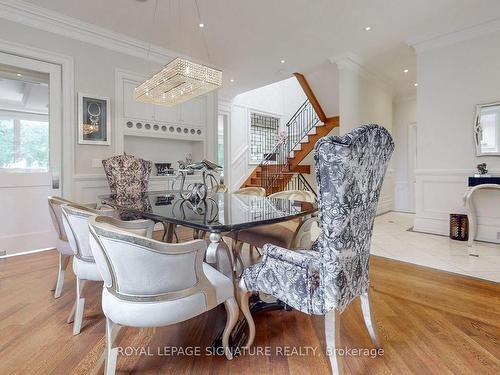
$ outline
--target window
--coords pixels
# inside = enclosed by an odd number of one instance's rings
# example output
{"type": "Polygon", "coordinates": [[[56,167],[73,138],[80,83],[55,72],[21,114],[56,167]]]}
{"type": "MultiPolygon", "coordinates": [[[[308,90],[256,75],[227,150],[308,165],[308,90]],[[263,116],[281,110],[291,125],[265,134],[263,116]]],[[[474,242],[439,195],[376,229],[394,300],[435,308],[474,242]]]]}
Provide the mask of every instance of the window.
{"type": "Polygon", "coordinates": [[[47,172],[49,168],[49,118],[48,109],[49,97],[48,74],[19,69],[0,64],[0,172],[47,172]]]}
{"type": "Polygon", "coordinates": [[[0,119],[0,169],[5,169],[10,170],[17,169],[43,171],[47,171],[49,164],[49,125],[47,121],[43,121],[19,118],[17,115],[10,118],[2,116],[0,119]]]}
{"type": "Polygon", "coordinates": [[[250,163],[259,163],[273,150],[278,140],[279,130],[279,118],[267,115],[256,113],[251,113],[250,118],[251,122],[250,133],[250,163]]]}

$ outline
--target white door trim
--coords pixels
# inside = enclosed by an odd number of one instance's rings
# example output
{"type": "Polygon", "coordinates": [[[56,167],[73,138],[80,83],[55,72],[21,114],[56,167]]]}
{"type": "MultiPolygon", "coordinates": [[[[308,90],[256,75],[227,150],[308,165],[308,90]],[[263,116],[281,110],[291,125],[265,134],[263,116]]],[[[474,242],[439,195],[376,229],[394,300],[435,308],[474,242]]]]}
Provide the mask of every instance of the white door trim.
{"type": "Polygon", "coordinates": [[[37,48],[0,39],[0,52],[16,55],[22,57],[34,59],[54,64],[60,65],[62,73],[61,79],[62,89],[62,146],[61,153],[62,163],[61,167],[62,183],[63,190],[62,195],[68,199],[72,199],[74,195],[73,185],[74,165],[75,133],[75,122],[74,105],[75,101],[74,78],[74,61],[72,57],[37,48]]]}
{"type": "Polygon", "coordinates": [[[230,149],[230,145],[231,133],[230,135],[231,127],[230,123],[231,121],[231,112],[223,109],[218,109],[218,115],[223,115],[223,129],[224,135],[223,133],[224,153],[224,166],[222,166],[224,169],[224,183],[226,187],[230,188],[231,184],[231,170],[230,149]]]}
{"type": "Polygon", "coordinates": [[[408,147],[407,152],[408,190],[409,197],[411,201],[410,211],[414,213],[416,212],[416,167],[418,148],[417,135],[418,129],[416,122],[409,122],[407,130],[407,143],[408,147]],[[412,166],[412,159],[414,162],[412,166]]]}

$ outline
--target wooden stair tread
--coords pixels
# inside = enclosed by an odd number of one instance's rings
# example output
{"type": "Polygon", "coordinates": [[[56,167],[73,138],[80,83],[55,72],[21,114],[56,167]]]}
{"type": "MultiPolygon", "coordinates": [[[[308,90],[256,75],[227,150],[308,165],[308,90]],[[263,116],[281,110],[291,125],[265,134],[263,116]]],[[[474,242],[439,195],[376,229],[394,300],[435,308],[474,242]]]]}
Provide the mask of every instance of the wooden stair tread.
{"type": "MultiPolygon", "coordinates": [[[[299,165],[312,150],[319,139],[329,134],[334,128],[339,126],[339,116],[331,117],[327,117],[304,76],[298,72],[294,74],[307,96],[309,101],[317,115],[320,121],[303,136],[291,152],[291,156],[287,158],[288,166],[285,170],[287,171],[307,174],[311,173],[311,165],[299,165]]],[[[261,186],[260,183],[262,175],[262,168],[259,164],[245,181],[243,186],[250,187],[261,186]]],[[[276,178],[276,183],[272,186],[268,186],[267,193],[269,194],[277,191],[288,183],[292,177],[292,174],[287,174],[276,178]]],[[[283,170],[283,165],[269,165],[264,167],[267,171],[272,173],[274,169],[277,173],[283,170]]]]}

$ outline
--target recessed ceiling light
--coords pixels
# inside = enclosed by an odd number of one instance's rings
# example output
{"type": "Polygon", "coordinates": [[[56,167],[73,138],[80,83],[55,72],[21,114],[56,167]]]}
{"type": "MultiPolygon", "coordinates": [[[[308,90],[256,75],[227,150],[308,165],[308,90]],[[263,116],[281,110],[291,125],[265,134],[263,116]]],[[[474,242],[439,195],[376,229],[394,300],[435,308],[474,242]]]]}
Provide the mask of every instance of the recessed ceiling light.
{"type": "Polygon", "coordinates": [[[365,26],[364,29],[366,31],[371,31],[372,30],[371,26],[365,26]]]}
{"type": "Polygon", "coordinates": [[[22,77],[22,74],[18,73],[15,75],[18,77],[22,77]]]}
{"type": "Polygon", "coordinates": [[[234,79],[230,79],[230,82],[233,83],[234,83],[234,79]]]}
{"type": "Polygon", "coordinates": [[[283,59],[281,59],[280,62],[281,64],[285,64],[283,63],[287,62],[283,59]]]}
{"type": "Polygon", "coordinates": [[[417,87],[418,87],[418,83],[414,83],[414,86],[417,87]]]}
{"type": "Polygon", "coordinates": [[[405,70],[402,72],[407,73],[410,71],[408,69],[403,69],[405,70]]]}
{"type": "Polygon", "coordinates": [[[199,23],[198,27],[199,26],[201,28],[205,27],[204,26],[204,23],[199,23]]]}

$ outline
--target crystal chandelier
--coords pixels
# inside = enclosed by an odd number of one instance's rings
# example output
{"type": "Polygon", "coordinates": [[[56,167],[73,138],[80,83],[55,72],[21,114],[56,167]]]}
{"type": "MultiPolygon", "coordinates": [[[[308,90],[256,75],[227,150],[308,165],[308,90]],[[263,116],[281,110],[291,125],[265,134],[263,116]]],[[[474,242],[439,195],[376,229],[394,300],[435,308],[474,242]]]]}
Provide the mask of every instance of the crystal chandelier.
{"type": "Polygon", "coordinates": [[[176,58],[168,64],[159,72],[136,88],[134,92],[134,99],[141,102],[157,104],[169,107],[176,105],[216,89],[222,85],[222,72],[218,70],[180,58],[176,58]]]}

